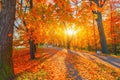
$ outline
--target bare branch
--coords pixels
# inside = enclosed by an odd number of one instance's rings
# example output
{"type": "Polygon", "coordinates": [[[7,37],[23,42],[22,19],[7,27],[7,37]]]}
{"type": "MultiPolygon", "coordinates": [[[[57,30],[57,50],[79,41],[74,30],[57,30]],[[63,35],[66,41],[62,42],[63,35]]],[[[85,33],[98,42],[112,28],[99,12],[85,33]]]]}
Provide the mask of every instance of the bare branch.
{"type": "Polygon", "coordinates": [[[29,0],[30,5],[30,9],[34,8],[33,7],[33,0],[29,0]]]}
{"type": "Polygon", "coordinates": [[[97,4],[98,7],[99,5],[99,0],[91,0],[97,4]]]}
{"type": "Polygon", "coordinates": [[[14,23],[14,27],[17,29],[20,29],[15,25],[14,23]]]}
{"type": "Polygon", "coordinates": [[[100,7],[103,7],[104,3],[105,5],[106,0],[103,1],[103,4],[100,5],[100,7]]]}
{"type": "MultiPolygon", "coordinates": [[[[88,0],[90,1],[90,6],[92,6],[92,1],[93,1],[94,2],[98,1],[97,0],[93,0],[95,1],[91,0],[88,0]]],[[[92,13],[94,14],[98,13],[94,10],[92,10],[92,13]]]]}

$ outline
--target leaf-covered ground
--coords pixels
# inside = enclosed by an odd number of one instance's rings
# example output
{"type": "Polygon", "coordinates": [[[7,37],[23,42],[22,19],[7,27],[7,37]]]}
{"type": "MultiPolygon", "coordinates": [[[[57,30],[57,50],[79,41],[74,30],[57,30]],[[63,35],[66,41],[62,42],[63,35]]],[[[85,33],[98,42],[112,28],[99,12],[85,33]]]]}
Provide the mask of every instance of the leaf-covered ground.
{"type": "Polygon", "coordinates": [[[77,54],[74,54],[69,51],[68,51],[65,49],[60,49],[45,48],[41,49],[38,49],[36,55],[36,59],[34,60],[29,60],[29,51],[28,49],[20,50],[15,50],[13,56],[14,68],[15,76],[16,74],[15,80],[116,80],[120,77],[120,73],[119,68],[117,69],[115,69],[108,65],[108,66],[101,63],[99,63],[95,61],[88,59],[85,58],[77,54]]]}

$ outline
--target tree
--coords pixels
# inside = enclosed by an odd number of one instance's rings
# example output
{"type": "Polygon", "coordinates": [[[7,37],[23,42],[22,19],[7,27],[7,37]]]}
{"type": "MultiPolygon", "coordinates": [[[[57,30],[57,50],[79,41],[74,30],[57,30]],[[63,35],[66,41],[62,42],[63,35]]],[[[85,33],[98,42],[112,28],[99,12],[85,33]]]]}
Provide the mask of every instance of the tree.
{"type": "MultiPolygon", "coordinates": [[[[31,59],[35,59],[36,46],[36,44],[35,44],[33,39],[31,38],[32,34],[32,30],[31,32],[30,39],[29,38],[30,50],[30,57],[31,59]]],[[[31,0],[29,1],[30,5],[30,9],[34,8],[33,7],[33,0],[31,0]]],[[[27,31],[28,31],[28,30],[27,29],[27,31]]]]}
{"type": "Polygon", "coordinates": [[[50,4],[49,5],[45,2],[47,1],[42,0],[38,1],[39,0],[35,0],[33,3],[33,0],[28,0],[30,1],[24,0],[20,0],[22,1],[18,1],[18,6],[20,5],[17,10],[18,10],[17,13],[18,15],[17,16],[21,21],[20,25],[22,26],[18,28],[20,29],[18,30],[20,30],[25,33],[19,34],[23,36],[21,37],[24,37],[23,41],[26,40],[27,40],[28,44],[29,42],[30,52],[30,59],[35,59],[36,46],[37,42],[38,44],[42,41],[40,40],[43,40],[44,43],[43,37],[46,38],[46,35],[45,35],[47,31],[45,33],[45,29],[44,31],[43,29],[48,26],[45,24],[47,24],[51,22],[50,19],[52,18],[50,18],[53,12],[52,11],[54,10],[50,10],[54,7],[50,4]],[[21,5],[24,3],[25,3],[25,6],[21,5]],[[37,5],[32,5],[35,4],[37,5]],[[42,37],[41,35],[42,33],[42,37]]]}
{"type": "MultiPolygon", "coordinates": [[[[22,24],[23,24],[25,28],[25,32],[27,32],[28,34],[29,30],[26,26],[28,25],[26,21],[25,20],[25,14],[26,16],[28,9],[29,11],[32,10],[33,6],[33,0],[28,0],[30,1],[25,0],[21,0],[17,2],[19,3],[17,5],[21,7],[18,7],[17,12],[18,12],[17,15],[18,13],[17,17],[18,17],[22,20],[22,24]],[[22,5],[25,3],[25,6],[22,5]],[[29,4],[29,5],[28,6],[28,4],[29,4]],[[22,13],[22,14],[21,15],[21,13],[22,13]]],[[[34,40],[32,38],[33,31],[31,29],[28,42],[30,47],[30,57],[31,61],[33,59],[35,59],[36,45],[35,43],[34,45],[34,40]]]]}
{"type": "Polygon", "coordinates": [[[100,11],[104,4],[105,4],[106,0],[90,0],[90,5],[93,9],[92,10],[93,14],[97,16],[96,20],[98,28],[100,39],[100,43],[102,48],[102,52],[105,53],[110,53],[108,51],[107,42],[106,44],[106,39],[103,26],[102,19],[102,15],[101,11],[100,11]]]}
{"type": "Polygon", "coordinates": [[[16,0],[2,0],[0,3],[1,3],[0,7],[1,5],[0,20],[0,80],[11,80],[14,76],[13,64],[12,59],[12,47],[13,33],[13,29],[15,16],[15,12],[16,0]]]}
{"type": "Polygon", "coordinates": [[[120,52],[117,52],[120,50],[118,49],[117,48],[119,44],[119,23],[120,19],[118,18],[120,18],[118,14],[119,14],[119,11],[117,11],[118,7],[119,6],[116,6],[120,4],[120,2],[116,0],[117,1],[112,0],[108,3],[110,3],[110,18],[108,15],[108,17],[110,21],[110,31],[111,37],[111,41],[112,49],[111,47],[112,50],[111,51],[116,54],[120,52]]]}

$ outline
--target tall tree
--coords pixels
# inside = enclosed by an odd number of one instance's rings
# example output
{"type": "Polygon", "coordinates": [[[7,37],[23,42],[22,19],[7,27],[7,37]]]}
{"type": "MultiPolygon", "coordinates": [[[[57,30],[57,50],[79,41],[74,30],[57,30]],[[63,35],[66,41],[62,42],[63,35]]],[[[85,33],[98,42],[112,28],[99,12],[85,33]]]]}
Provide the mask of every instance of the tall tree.
{"type": "Polygon", "coordinates": [[[90,0],[90,6],[95,9],[92,9],[93,14],[97,16],[96,20],[98,28],[100,39],[100,43],[102,48],[102,52],[105,53],[109,53],[108,50],[106,39],[103,26],[102,19],[102,14],[100,10],[103,6],[105,4],[106,0],[90,0]]]}
{"type": "Polygon", "coordinates": [[[12,59],[12,47],[13,33],[13,29],[15,16],[15,12],[16,0],[1,0],[1,4],[0,19],[0,80],[11,80],[14,76],[13,64],[12,59]]]}
{"type": "MultiPolygon", "coordinates": [[[[30,39],[29,38],[30,50],[30,57],[31,59],[35,59],[36,46],[36,44],[35,44],[33,39],[31,38],[32,34],[32,30],[31,32],[30,39]]],[[[31,0],[29,1],[30,5],[30,9],[34,8],[33,7],[33,0],[31,0]]]]}
{"type": "MultiPolygon", "coordinates": [[[[33,38],[32,40],[33,30],[30,31],[26,26],[28,26],[28,24],[26,20],[25,19],[25,15],[30,14],[26,12],[31,11],[32,11],[33,5],[33,0],[22,0],[20,1],[18,0],[18,4],[16,4],[20,6],[19,8],[18,6],[17,13],[18,11],[17,15],[18,13],[17,18],[20,18],[22,22],[22,24],[23,24],[25,28],[25,32],[29,33],[30,32],[29,38],[28,42],[29,40],[30,52],[30,57],[31,61],[33,59],[35,59],[36,45],[34,42],[33,38]],[[21,13],[23,14],[18,14],[21,13]]],[[[19,26],[20,26],[20,25],[19,24],[19,26]]]]}
{"type": "Polygon", "coordinates": [[[116,0],[111,0],[110,2],[109,0],[110,6],[110,18],[108,15],[108,17],[110,21],[110,28],[111,40],[112,48],[111,49],[112,53],[116,53],[115,54],[119,53],[119,51],[118,53],[119,49],[117,49],[119,44],[118,41],[119,43],[119,23],[120,19],[118,18],[120,18],[118,14],[119,14],[119,11],[117,9],[119,8],[118,4],[119,6],[120,2],[116,0]]]}

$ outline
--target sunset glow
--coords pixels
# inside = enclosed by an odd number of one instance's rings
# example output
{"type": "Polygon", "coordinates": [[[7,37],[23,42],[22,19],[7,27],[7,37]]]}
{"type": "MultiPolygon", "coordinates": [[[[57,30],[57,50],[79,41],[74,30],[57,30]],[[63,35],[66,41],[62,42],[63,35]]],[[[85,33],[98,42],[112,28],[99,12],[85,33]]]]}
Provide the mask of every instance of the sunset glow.
{"type": "Polygon", "coordinates": [[[73,29],[67,29],[66,31],[67,35],[71,35],[69,36],[74,35],[76,34],[76,31],[73,29]]]}
{"type": "Polygon", "coordinates": [[[86,79],[87,80],[120,80],[120,0],[0,0],[0,80],[82,80],[86,79]]]}

